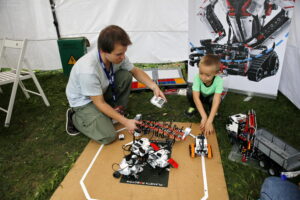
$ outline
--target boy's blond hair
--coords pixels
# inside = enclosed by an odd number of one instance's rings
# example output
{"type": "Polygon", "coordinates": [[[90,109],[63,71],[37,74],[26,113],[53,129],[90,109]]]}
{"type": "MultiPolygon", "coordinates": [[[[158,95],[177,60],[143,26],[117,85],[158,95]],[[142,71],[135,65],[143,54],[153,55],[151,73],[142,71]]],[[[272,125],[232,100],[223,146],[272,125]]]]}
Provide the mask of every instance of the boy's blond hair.
{"type": "Polygon", "coordinates": [[[220,69],[220,66],[221,64],[219,56],[210,54],[206,54],[208,55],[203,56],[200,61],[199,64],[199,68],[201,65],[210,66],[215,66],[216,70],[217,73],[220,69]]]}

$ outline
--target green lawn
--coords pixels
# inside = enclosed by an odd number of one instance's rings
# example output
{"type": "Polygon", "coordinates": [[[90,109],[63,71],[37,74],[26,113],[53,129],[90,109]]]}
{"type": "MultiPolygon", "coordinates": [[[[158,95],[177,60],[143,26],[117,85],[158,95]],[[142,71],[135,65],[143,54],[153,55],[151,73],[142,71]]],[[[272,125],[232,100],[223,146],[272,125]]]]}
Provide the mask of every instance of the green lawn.
{"type": "MultiPolygon", "coordinates": [[[[22,92],[18,90],[10,127],[3,128],[5,117],[4,113],[0,112],[0,198],[4,200],[16,199],[48,199],[62,180],[78,157],[89,140],[82,135],[74,137],[68,136],[65,132],[65,112],[68,106],[64,91],[67,81],[60,71],[38,72],[37,76],[47,96],[51,106],[46,108],[40,97],[34,96],[28,100],[24,98],[22,92]]],[[[285,97],[281,94],[274,100],[255,97],[249,102],[243,102],[245,96],[229,93],[225,99],[220,109],[220,115],[215,121],[215,125],[230,199],[257,199],[262,182],[267,175],[259,170],[229,161],[227,157],[231,148],[225,129],[226,119],[230,115],[246,111],[253,108],[257,115],[258,127],[264,127],[296,148],[300,149],[300,111],[285,97]]],[[[130,94],[129,114],[132,118],[137,112],[163,121],[196,122],[200,120],[198,115],[189,120],[182,113],[188,106],[185,96],[168,96],[168,105],[161,110],[148,103],[153,94],[149,92],[139,92],[130,94]]],[[[8,104],[11,86],[2,87],[4,94],[0,94],[0,106],[7,106],[8,104]]],[[[34,89],[32,81],[26,81],[25,85],[34,89]]]]}

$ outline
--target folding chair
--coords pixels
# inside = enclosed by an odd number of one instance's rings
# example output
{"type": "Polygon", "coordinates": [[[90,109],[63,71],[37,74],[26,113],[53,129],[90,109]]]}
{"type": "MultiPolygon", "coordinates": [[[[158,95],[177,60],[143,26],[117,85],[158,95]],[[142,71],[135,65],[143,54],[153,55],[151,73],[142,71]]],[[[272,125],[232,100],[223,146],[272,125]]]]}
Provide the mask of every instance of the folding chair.
{"type": "Polygon", "coordinates": [[[22,40],[14,40],[4,39],[0,48],[0,62],[3,63],[5,55],[4,51],[10,48],[19,50],[19,55],[17,65],[15,69],[10,67],[12,71],[1,71],[1,65],[0,67],[0,93],[3,93],[3,90],[1,89],[1,85],[5,85],[8,84],[13,83],[13,85],[9,102],[8,109],[0,108],[0,110],[6,112],[5,127],[9,127],[12,113],[18,85],[20,86],[23,92],[27,99],[30,98],[29,93],[41,96],[46,106],[50,106],[50,105],[37,79],[34,73],[26,61],[24,59],[24,63],[26,62],[27,67],[25,68],[28,70],[24,71],[22,66],[23,62],[24,54],[26,47],[26,39],[22,40]],[[38,93],[30,90],[26,89],[22,81],[26,79],[30,79],[32,78],[38,90],[38,93]]]}

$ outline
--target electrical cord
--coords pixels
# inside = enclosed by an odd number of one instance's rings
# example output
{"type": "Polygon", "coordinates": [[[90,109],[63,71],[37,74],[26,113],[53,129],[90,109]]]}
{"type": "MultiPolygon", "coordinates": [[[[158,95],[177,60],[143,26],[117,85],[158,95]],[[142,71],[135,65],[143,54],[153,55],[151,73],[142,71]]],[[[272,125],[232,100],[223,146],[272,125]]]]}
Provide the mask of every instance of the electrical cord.
{"type": "Polygon", "coordinates": [[[118,163],[113,163],[112,166],[112,170],[115,172],[120,170],[121,169],[120,166],[118,163]],[[118,165],[119,166],[119,170],[115,170],[114,167],[116,165],[118,165]]]}

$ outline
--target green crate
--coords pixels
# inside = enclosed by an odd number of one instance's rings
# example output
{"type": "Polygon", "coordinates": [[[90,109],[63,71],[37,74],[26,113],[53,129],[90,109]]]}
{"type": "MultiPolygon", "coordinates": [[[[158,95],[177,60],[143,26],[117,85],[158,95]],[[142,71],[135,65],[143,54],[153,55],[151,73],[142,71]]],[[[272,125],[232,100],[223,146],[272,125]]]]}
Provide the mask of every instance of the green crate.
{"type": "Polygon", "coordinates": [[[60,56],[64,74],[65,76],[69,76],[72,68],[76,61],[85,54],[87,53],[87,49],[90,45],[88,39],[84,37],[78,37],[74,38],[61,38],[57,40],[58,43],[60,56]]]}

